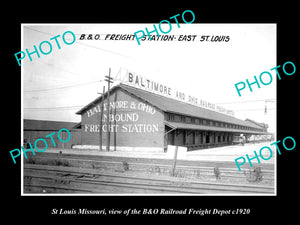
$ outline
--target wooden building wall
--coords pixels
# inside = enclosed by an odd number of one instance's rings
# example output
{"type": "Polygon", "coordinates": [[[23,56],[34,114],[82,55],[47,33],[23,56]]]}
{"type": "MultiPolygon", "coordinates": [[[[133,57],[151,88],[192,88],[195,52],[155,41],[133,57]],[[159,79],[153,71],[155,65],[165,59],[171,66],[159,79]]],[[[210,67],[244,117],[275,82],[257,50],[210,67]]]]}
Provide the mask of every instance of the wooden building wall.
{"type": "MultiPolygon", "coordinates": [[[[121,89],[118,89],[111,93],[110,100],[111,112],[110,121],[110,145],[114,146],[115,143],[117,147],[142,147],[163,148],[164,144],[164,119],[163,112],[141,100],[129,94],[121,89]]],[[[82,132],[82,145],[99,145],[100,137],[100,126],[101,106],[101,102],[98,102],[82,114],[81,128],[82,132]]],[[[102,134],[102,146],[106,146],[107,140],[107,99],[105,98],[103,103],[102,134]]]]}
{"type": "Polygon", "coordinates": [[[233,133],[227,132],[208,131],[194,130],[189,130],[179,129],[170,131],[171,129],[169,128],[165,128],[168,133],[166,136],[165,145],[165,149],[168,144],[171,145],[185,146],[188,147],[188,150],[205,148],[214,147],[220,146],[231,145],[233,140],[233,133]]]}

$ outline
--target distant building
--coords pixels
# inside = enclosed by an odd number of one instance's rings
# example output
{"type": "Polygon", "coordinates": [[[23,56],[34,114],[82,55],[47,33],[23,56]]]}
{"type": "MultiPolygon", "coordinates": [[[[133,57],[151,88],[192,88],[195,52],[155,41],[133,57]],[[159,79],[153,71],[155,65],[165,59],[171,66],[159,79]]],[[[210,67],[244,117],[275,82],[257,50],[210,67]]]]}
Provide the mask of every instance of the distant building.
{"type": "MultiPolygon", "coordinates": [[[[60,148],[70,148],[74,145],[82,144],[81,143],[81,131],[79,128],[77,123],[70,122],[52,121],[40,120],[24,119],[23,122],[23,128],[24,132],[23,141],[23,146],[26,147],[28,142],[29,143],[34,144],[36,140],[40,138],[47,139],[48,147],[50,148],[53,146],[50,138],[46,138],[44,137],[54,132],[57,134],[52,136],[57,146],[55,147],[60,148]],[[70,141],[64,143],[58,140],[57,135],[58,131],[63,128],[65,128],[69,130],[71,134],[71,138],[70,141]]],[[[40,147],[44,147],[44,142],[39,141],[41,142],[37,142],[37,146],[40,147]]],[[[67,137],[65,138],[62,137],[62,139],[67,139],[67,137]]]]}
{"type": "Polygon", "coordinates": [[[246,121],[248,121],[262,128],[263,130],[263,132],[267,132],[268,124],[263,123],[259,123],[255,121],[250,119],[246,119],[246,121]]]}

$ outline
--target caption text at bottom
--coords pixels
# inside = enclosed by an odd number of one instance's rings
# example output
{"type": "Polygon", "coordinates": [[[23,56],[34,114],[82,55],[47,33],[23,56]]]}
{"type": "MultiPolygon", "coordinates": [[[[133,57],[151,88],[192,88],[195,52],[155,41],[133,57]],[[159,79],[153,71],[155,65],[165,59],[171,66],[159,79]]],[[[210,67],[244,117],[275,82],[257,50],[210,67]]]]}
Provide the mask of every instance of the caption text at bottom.
{"type": "Polygon", "coordinates": [[[93,214],[102,215],[123,215],[127,216],[132,215],[197,215],[201,216],[208,215],[216,215],[220,216],[229,215],[242,215],[242,214],[246,215],[250,214],[250,208],[221,209],[217,209],[215,208],[211,209],[191,208],[179,209],[167,208],[169,209],[163,208],[154,208],[146,209],[148,208],[138,209],[134,208],[122,209],[87,209],[85,208],[73,209],[54,208],[50,211],[52,215],[89,215],[93,214]]]}

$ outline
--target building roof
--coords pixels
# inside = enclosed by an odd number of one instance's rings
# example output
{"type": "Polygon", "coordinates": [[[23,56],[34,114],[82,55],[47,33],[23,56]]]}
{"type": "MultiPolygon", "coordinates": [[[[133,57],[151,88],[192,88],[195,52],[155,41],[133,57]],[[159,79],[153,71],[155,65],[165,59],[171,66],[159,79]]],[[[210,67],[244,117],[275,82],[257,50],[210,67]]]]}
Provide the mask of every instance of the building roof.
{"type": "MultiPolygon", "coordinates": [[[[261,127],[256,124],[252,122],[239,119],[229,115],[224,114],[207,109],[187,103],[179,101],[175,99],[170,98],[133,87],[124,84],[120,84],[114,87],[110,90],[112,92],[119,88],[132,95],[142,100],[159,109],[164,112],[174,113],[176,114],[189,116],[223,122],[245,126],[261,129],[261,127]]],[[[80,110],[75,114],[83,114],[87,110],[94,106],[101,101],[102,96],[97,98],[86,106],[80,110]]],[[[103,96],[105,97],[107,93],[103,96]]],[[[189,126],[192,124],[188,124],[189,126]]]]}
{"type": "Polygon", "coordinates": [[[250,119],[246,119],[245,121],[248,121],[257,125],[258,126],[260,126],[262,128],[268,128],[268,124],[263,123],[259,123],[255,121],[250,119]]]}
{"type": "Polygon", "coordinates": [[[69,130],[70,131],[77,131],[79,130],[74,127],[79,123],[72,122],[54,121],[40,120],[24,119],[24,124],[23,128],[24,130],[47,131],[59,131],[60,129],[65,128],[69,130]]]}

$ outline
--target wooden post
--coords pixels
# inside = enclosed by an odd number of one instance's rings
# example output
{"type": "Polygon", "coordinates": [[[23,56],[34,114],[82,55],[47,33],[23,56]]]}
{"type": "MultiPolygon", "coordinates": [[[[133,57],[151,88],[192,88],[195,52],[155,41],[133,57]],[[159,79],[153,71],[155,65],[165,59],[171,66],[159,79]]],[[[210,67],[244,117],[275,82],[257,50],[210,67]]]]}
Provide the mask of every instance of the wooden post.
{"type": "Polygon", "coordinates": [[[175,146],[174,159],[172,167],[172,176],[176,175],[175,174],[176,165],[177,161],[178,150],[178,146],[175,146]]]}
{"type": "Polygon", "coordinates": [[[109,119],[110,111],[110,100],[109,102],[110,94],[110,83],[112,83],[111,76],[110,78],[111,70],[109,67],[109,75],[104,77],[107,78],[104,80],[108,82],[107,100],[107,125],[106,123],[107,127],[107,141],[106,150],[109,151],[110,149],[110,123],[109,119]]]}
{"type": "MultiPolygon", "coordinates": [[[[116,125],[116,120],[114,120],[114,132],[113,130],[114,134],[114,151],[116,151],[117,138],[116,125]]],[[[115,96],[114,100],[115,104],[117,101],[117,92],[115,92],[115,96]]],[[[114,116],[116,116],[116,108],[115,106],[114,112],[114,116]]]]}
{"type": "Polygon", "coordinates": [[[102,129],[103,125],[102,123],[103,117],[104,102],[105,86],[103,86],[103,90],[101,102],[101,107],[100,120],[100,124],[99,139],[99,150],[102,151],[102,131],[103,127],[102,129]]]}

